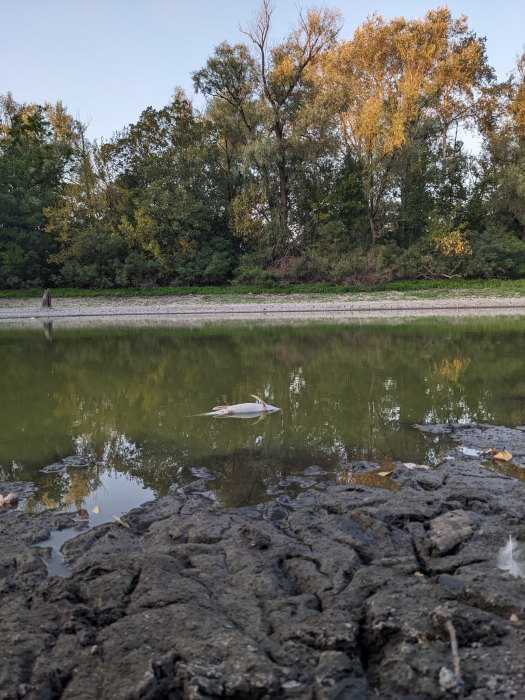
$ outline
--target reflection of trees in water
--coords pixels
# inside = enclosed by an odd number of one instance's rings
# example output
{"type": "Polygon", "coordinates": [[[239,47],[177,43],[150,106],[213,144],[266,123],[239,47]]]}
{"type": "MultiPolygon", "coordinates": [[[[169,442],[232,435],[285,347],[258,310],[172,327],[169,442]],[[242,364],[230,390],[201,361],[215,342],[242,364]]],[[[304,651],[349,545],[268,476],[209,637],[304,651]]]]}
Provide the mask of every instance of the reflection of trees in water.
{"type": "Polygon", "coordinates": [[[92,466],[79,468],[73,467],[68,467],[67,471],[59,474],[39,474],[34,476],[33,480],[39,489],[28,499],[26,508],[29,512],[40,513],[50,509],[61,509],[65,511],[79,511],[84,505],[85,501],[91,493],[101,487],[101,476],[104,470],[100,465],[90,465],[92,466]]]}
{"type": "MultiPolygon", "coordinates": [[[[435,436],[408,429],[414,422],[485,421],[511,425],[524,424],[524,385],[521,354],[522,321],[513,328],[507,318],[504,325],[471,325],[467,330],[447,324],[437,329],[435,322],[394,327],[356,326],[317,328],[253,328],[249,332],[209,331],[137,331],[119,334],[54,336],[53,345],[31,335],[1,342],[0,353],[5,371],[0,378],[0,391],[6,399],[0,409],[0,464],[5,478],[34,478],[35,469],[77,451],[93,454],[105,467],[139,480],[160,495],[176,483],[193,480],[192,467],[206,466],[217,478],[210,484],[224,505],[263,500],[266,487],[284,475],[299,472],[313,464],[332,469],[342,459],[394,460],[432,462],[439,451],[435,436]],[[253,392],[284,409],[260,422],[191,417],[218,404],[245,402],[253,392]],[[12,460],[23,466],[13,470],[12,460]]],[[[45,497],[63,504],[71,484],[59,475],[39,475],[47,479],[45,497]]],[[[89,471],[76,470],[78,494],[89,487],[89,471]]]]}
{"type": "Polygon", "coordinates": [[[32,477],[39,489],[30,498],[27,505],[28,511],[36,513],[51,509],[59,509],[76,512],[83,508],[86,500],[93,492],[103,488],[103,475],[108,473],[116,476],[134,471],[141,473],[141,450],[125,436],[111,431],[110,436],[102,446],[93,441],[89,435],[83,434],[78,436],[75,441],[78,454],[84,456],[90,465],[86,467],[67,467],[66,472],[50,474],[39,472],[32,477]]]}

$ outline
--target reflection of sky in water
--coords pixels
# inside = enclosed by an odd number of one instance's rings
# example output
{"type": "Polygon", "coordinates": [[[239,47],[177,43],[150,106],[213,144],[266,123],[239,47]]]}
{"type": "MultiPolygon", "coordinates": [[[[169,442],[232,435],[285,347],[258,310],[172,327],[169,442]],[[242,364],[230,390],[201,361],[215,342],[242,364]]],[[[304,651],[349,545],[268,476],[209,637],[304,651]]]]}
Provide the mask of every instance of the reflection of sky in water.
{"type": "MultiPolygon", "coordinates": [[[[86,512],[81,516],[83,521],[86,516],[90,527],[113,521],[112,515],[120,516],[140,504],[154,499],[154,493],[149,489],[144,488],[138,481],[128,478],[122,474],[104,472],[100,476],[100,485],[86,497],[82,499],[82,510],[86,512]],[[99,512],[94,512],[97,508],[99,512]]],[[[63,543],[78,533],[69,527],[59,531],[52,531],[51,538],[38,545],[53,548],[51,559],[46,561],[50,575],[67,575],[69,568],[64,565],[59,550],[63,543]]],[[[65,508],[62,512],[73,512],[78,518],[78,511],[74,505],[69,508],[65,508]]],[[[31,500],[26,505],[26,509],[31,510],[31,500]]]]}

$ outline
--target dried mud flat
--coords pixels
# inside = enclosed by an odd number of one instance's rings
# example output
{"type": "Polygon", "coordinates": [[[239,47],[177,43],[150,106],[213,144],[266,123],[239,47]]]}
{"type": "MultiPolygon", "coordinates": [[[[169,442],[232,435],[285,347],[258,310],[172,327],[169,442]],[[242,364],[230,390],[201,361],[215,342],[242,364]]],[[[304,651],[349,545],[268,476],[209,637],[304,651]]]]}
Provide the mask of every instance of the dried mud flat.
{"type": "MultiPolygon", "coordinates": [[[[497,568],[497,554],[510,533],[525,545],[525,483],[480,467],[480,459],[454,452],[455,458],[430,471],[398,468],[392,473],[402,490],[391,491],[350,483],[303,491],[287,508],[271,501],[262,519],[243,509],[218,509],[201,496],[173,494],[135,509],[123,517],[131,530],[116,523],[100,525],[66,542],[62,552],[73,570],[68,578],[48,577],[43,555],[50,530],[68,525],[68,516],[50,513],[34,518],[17,511],[0,513],[0,574],[1,578],[0,699],[62,700],[174,700],[299,698],[303,700],[351,700],[468,698],[472,700],[525,699],[525,579],[514,578],[497,568]],[[451,629],[457,639],[458,657],[452,658],[451,629]]],[[[434,432],[449,432],[465,446],[477,449],[506,446],[518,463],[525,464],[525,433],[519,429],[459,425],[424,427],[434,432]]]]}

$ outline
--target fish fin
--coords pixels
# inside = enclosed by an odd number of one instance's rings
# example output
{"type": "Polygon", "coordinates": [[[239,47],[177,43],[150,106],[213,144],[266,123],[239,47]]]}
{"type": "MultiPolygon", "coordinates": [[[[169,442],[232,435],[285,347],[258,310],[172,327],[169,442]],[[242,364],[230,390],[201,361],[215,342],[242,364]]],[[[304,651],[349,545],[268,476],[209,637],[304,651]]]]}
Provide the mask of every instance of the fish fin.
{"type": "Polygon", "coordinates": [[[255,395],[250,395],[258,401],[261,405],[266,406],[265,400],[264,402],[260,397],[259,397],[255,395]]]}
{"type": "Polygon", "coordinates": [[[185,416],[188,417],[192,417],[211,416],[215,416],[219,415],[214,409],[213,411],[199,414],[193,414],[189,416],[185,416]]]}

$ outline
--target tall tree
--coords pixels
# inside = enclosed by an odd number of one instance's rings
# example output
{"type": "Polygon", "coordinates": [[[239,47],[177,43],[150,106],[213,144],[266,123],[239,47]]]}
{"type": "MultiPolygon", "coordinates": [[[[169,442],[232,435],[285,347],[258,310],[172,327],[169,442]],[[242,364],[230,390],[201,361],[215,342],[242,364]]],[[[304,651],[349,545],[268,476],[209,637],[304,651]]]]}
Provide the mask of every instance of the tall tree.
{"type": "Polygon", "coordinates": [[[1,115],[0,148],[0,287],[9,287],[41,286],[49,283],[53,269],[48,263],[48,258],[55,250],[55,242],[45,229],[45,216],[42,209],[56,201],[61,191],[64,174],[72,152],[70,140],[57,137],[47,116],[45,108],[37,105],[18,105],[9,93],[0,100],[1,115]]]}
{"type": "Polygon", "coordinates": [[[316,85],[313,77],[320,57],[333,46],[341,27],[341,14],[334,9],[310,10],[299,14],[297,25],[282,42],[274,45],[269,44],[272,14],[275,8],[269,0],[263,0],[261,7],[253,22],[241,31],[250,39],[253,51],[243,44],[232,47],[225,43],[218,47],[203,69],[193,74],[195,89],[210,97],[226,101],[238,114],[246,130],[246,145],[243,156],[245,165],[257,168],[262,179],[269,209],[277,212],[289,246],[292,241],[289,228],[290,220],[290,178],[307,145],[313,145],[321,116],[312,109],[316,93],[316,85]],[[277,181],[278,203],[274,197],[272,183],[274,175],[277,181]]]}
{"type": "Polygon", "coordinates": [[[516,69],[510,77],[504,97],[498,121],[485,131],[485,153],[482,162],[484,168],[488,215],[490,220],[495,224],[505,226],[507,230],[516,234],[525,241],[525,51],[517,60],[516,69]]]}
{"type": "Polygon", "coordinates": [[[378,240],[382,208],[394,182],[395,158],[422,121],[430,119],[441,121],[446,154],[446,136],[451,125],[472,118],[480,103],[483,90],[490,86],[494,75],[486,62],[484,42],[468,29],[465,16],[455,21],[447,7],[429,11],[422,19],[410,20],[400,17],[388,21],[375,14],[356,30],[352,40],[340,43],[336,50],[328,54],[321,77],[325,90],[338,95],[340,130],[342,141],[364,165],[372,246],[378,240]]]}

